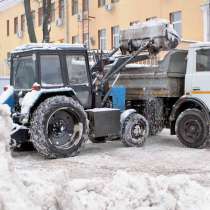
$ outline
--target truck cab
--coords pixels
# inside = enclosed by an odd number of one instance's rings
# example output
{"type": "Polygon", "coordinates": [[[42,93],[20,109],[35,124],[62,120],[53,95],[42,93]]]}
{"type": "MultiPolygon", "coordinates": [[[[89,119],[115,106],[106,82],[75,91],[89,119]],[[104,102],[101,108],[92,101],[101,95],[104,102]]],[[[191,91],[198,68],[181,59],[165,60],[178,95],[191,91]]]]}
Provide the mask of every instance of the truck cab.
{"type": "Polygon", "coordinates": [[[192,45],[189,49],[189,50],[187,58],[187,69],[185,79],[185,94],[196,98],[206,105],[210,111],[210,43],[199,43],[192,45]]]}

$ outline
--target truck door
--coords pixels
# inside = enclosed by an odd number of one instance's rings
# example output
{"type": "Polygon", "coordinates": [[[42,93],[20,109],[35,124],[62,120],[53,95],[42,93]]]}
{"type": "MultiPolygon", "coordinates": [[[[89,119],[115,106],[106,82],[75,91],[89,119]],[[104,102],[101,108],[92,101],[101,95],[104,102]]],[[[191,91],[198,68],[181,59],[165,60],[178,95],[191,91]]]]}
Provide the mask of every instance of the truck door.
{"type": "Polygon", "coordinates": [[[192,77],[191,90],[191,95],[201,100],[209,107],[210,107],[210,48],[204,48],[196,50],[196,59],[195,69],[192,74],[191,77],[192,77]]]}
{"type": "Polygon", "coordinates": [[[78,98],[82,104],[85,108],[91,108],[92,104],[92,98],[91,81],[89,73],[88,68],[87,60],[85,55],[77,55],[70,54],[66,55],[66,64],[68,73],[68,77],[69,85],[74,89],[76,93],[78,98]]]}

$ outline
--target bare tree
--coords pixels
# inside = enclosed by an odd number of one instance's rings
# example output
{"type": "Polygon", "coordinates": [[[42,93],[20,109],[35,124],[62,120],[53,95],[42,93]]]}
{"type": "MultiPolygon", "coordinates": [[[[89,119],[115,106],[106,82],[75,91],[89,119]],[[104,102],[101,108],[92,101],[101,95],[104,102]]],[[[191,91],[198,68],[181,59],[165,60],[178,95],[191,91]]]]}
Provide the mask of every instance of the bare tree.
{"type": "Polygon", "coordinates": [[[24,0],[24,5],[26,18],[28,33],[30,42],[35,43],[37,42],[36,36],[34,28],[33,18],[32,16],[30,0],[24,0]]]}
{"type": "Polygon", "coordinates": [[[43,32],[43,42],[47,42],[46,43],[50,42],[50,34],[51,26],[50,28],[51,16],[51,0],[43,0],[43,30],[42,28],[43,32]]]}

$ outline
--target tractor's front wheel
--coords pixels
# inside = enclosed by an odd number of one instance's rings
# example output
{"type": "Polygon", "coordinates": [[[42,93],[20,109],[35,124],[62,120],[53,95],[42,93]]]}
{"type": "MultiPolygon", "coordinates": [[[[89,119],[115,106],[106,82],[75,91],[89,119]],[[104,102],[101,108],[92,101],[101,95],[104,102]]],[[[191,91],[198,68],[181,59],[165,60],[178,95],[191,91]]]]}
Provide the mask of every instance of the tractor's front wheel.
{"type": "Polygon", "coordinates": [[[87,136],[88,126],[86,114],[82,106],[78,102],[73,99],[69,97],[63,96],[57,96],[53,97],[50,97],[40,104],[33,114],[32,119],[30,133],[31,131],[31,140],[34,146],[39,153],[44,156],[48,158],[60,158],[64,157],[75,156],[79,151],[83,143],[87,140],[87,136]]]}

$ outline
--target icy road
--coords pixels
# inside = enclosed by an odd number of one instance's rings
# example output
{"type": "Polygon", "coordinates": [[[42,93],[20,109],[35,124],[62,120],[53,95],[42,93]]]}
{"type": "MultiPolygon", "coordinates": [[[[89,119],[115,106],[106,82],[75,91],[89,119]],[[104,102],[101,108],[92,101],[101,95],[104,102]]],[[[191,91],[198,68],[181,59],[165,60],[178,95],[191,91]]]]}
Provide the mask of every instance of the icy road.
{"type": "Polygon", "coordinates": [[[48,180],[53,174],[59,178],[59,172],[65,172],[65,175],[72,179],[79,178],[88,178],[97,177],[108,178],[113,175],[119,170],[123,170],[135,174],[140,174],[147,173],[151,175],[167,175],[186,174],[198,181],[203,185],[210,187],[210,147],[203,149],[197,149],[187,148],[181,144],[175,136],[169,136],[169,130],[164,130],[162,133],[154,137],[150,137],[142,148],[126,148],[120,141],[116,141],[98,144],[87,143],[79,155],[75,157],[65,159],[47,160],[42,158],[35,152],[23,152],[14,154],[14,165],[17,172],[23,179],[30,174],[35,174],[48,180]]]}

